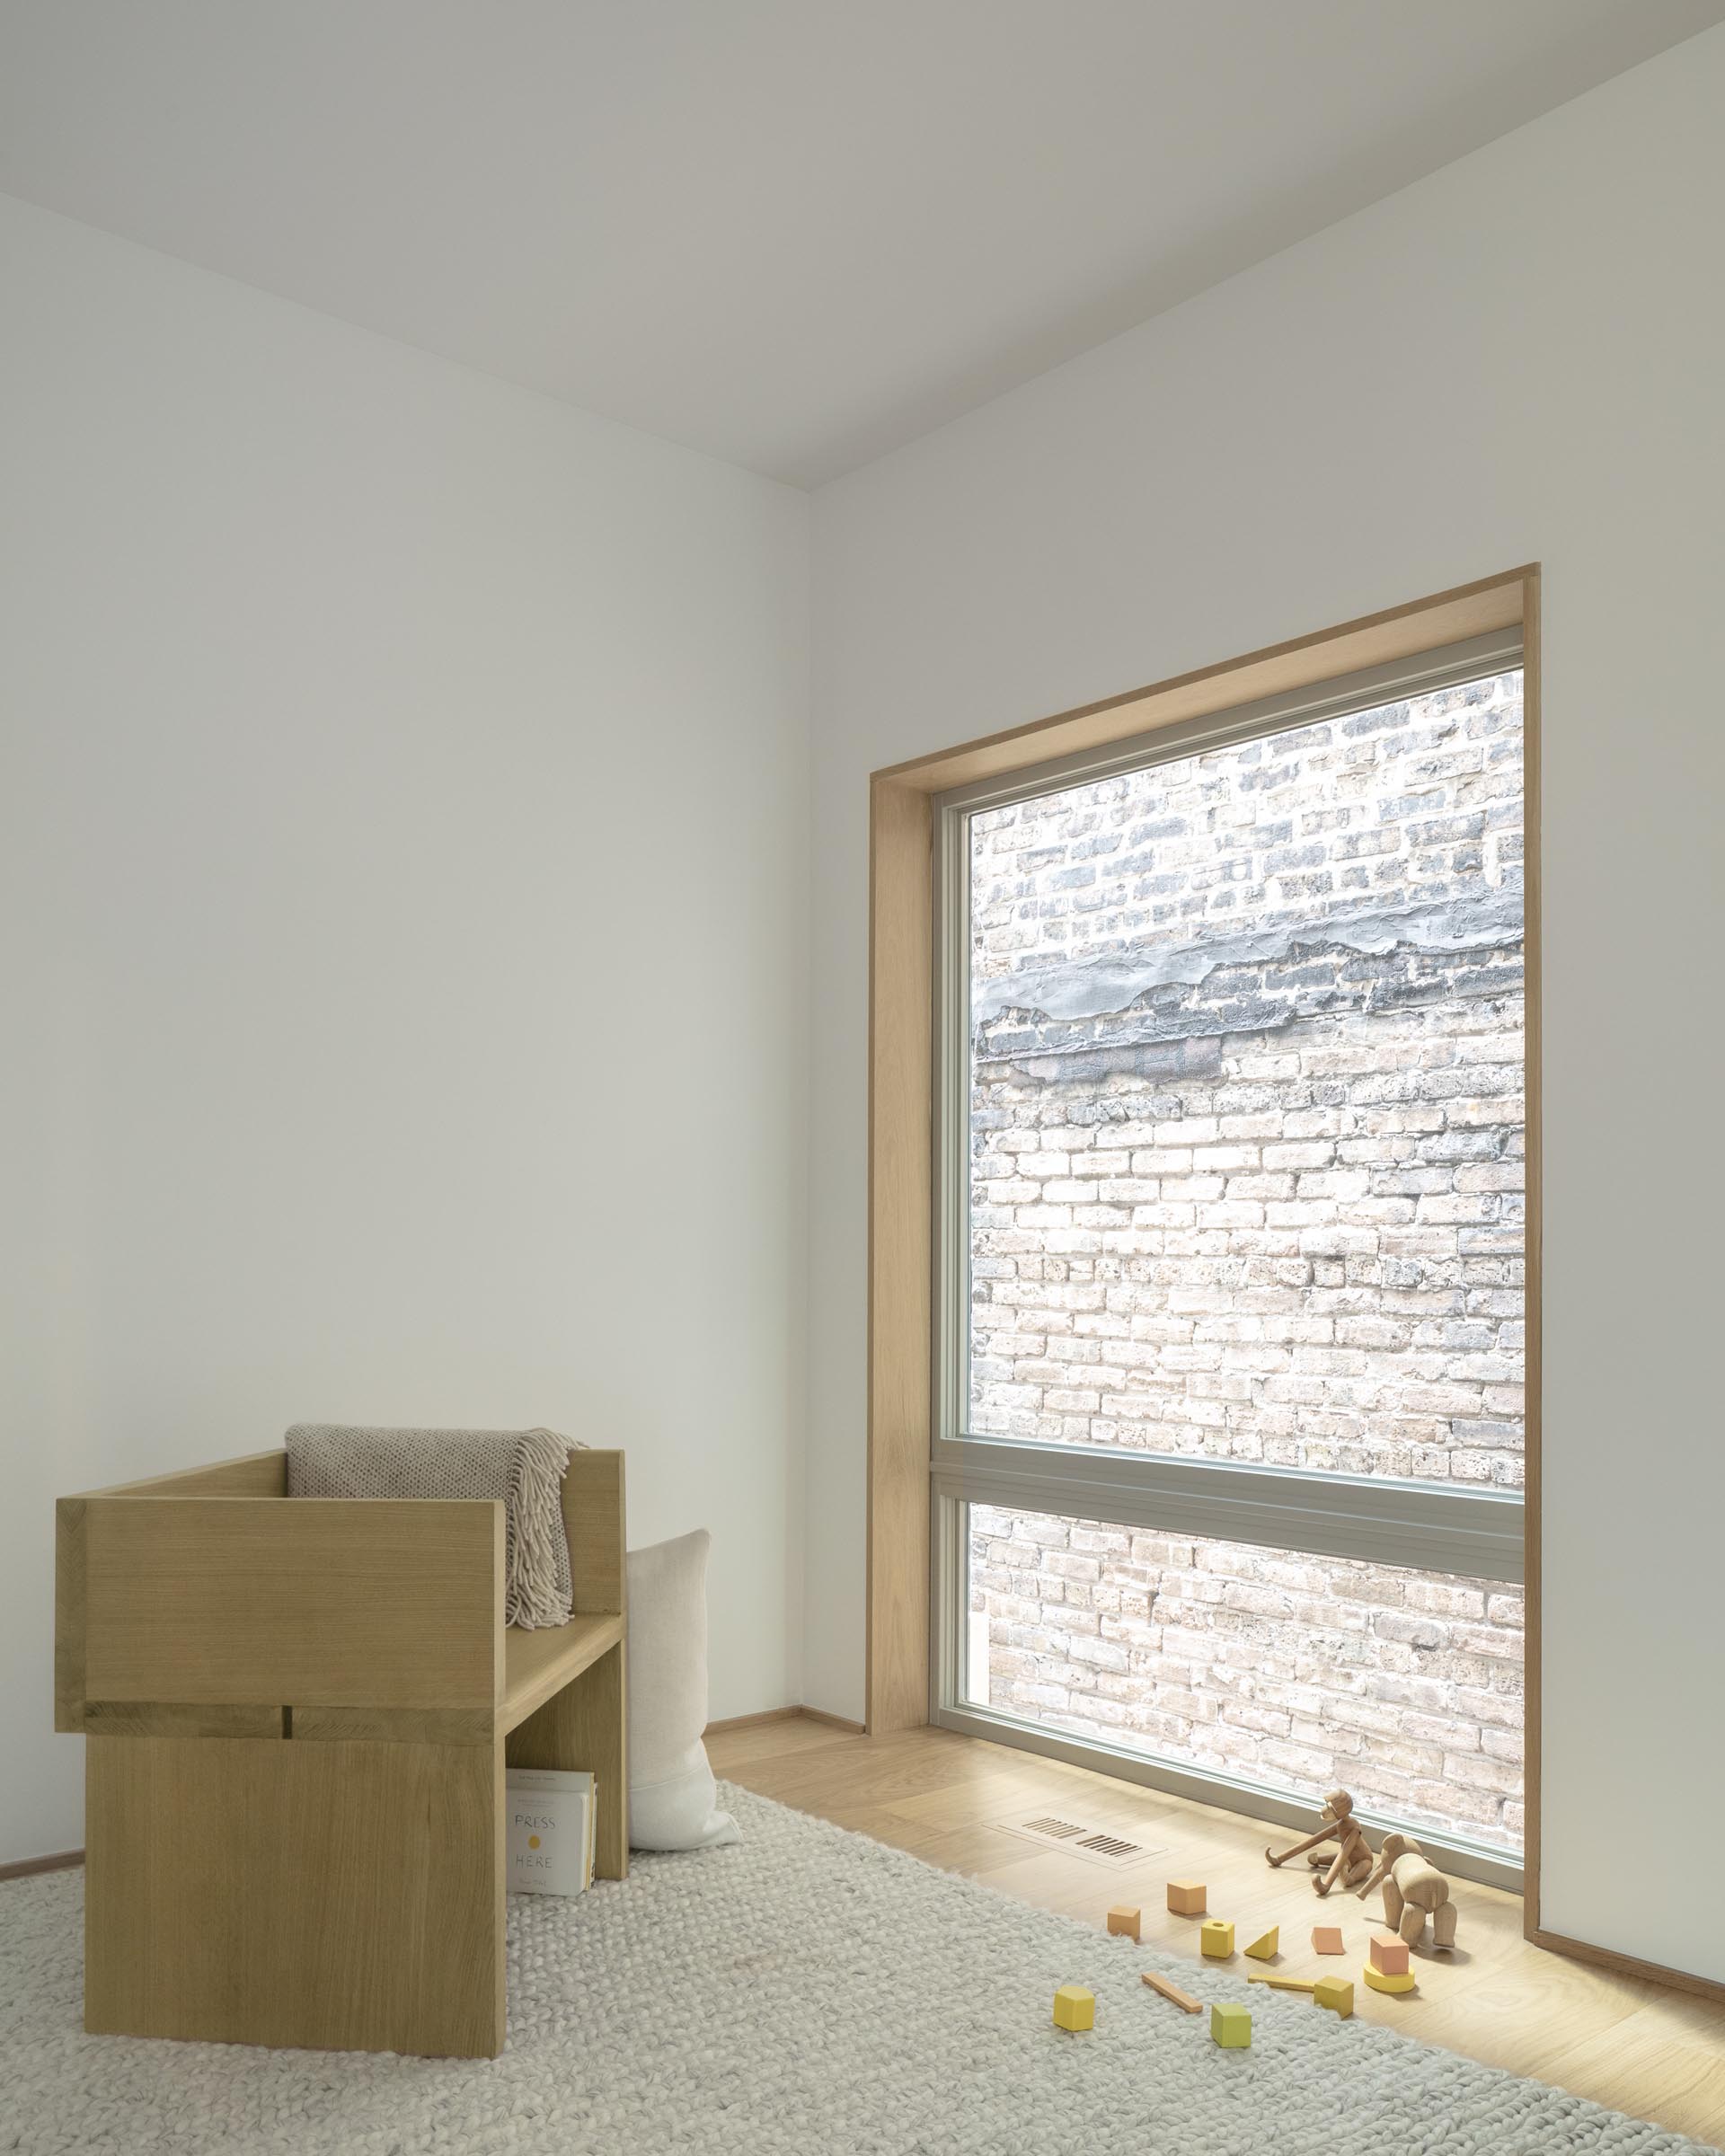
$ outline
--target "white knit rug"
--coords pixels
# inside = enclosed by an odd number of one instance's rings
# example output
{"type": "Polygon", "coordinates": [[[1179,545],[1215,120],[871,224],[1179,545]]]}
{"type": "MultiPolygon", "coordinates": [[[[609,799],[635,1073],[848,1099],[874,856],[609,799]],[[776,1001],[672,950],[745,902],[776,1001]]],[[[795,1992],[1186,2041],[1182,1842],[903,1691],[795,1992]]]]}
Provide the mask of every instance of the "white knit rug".
{"type": "Polygon", "coordinates": [[[673,2151],[719,2156],[1674,2156],[1700,2145],[1446,2053],[1186,1963],[1155,1962],[1202,1997],[1250,1999],[1252,2048],[1225,2053],[1209,2042],[1207,2019],[1181,2015],[1137,1983],[1151,1955],[732,1788],[726,1790],[744,1842],[702,1854],[638,1859],[630,1879],[572,1902],[517,1897],[510,1903],[509,2045],[500,2061],[477,2063],[87,2037],[80,2030],[80,1872],[0,1885],[0,2148],[33,2156],[289,2152],[348,2156],[650,2156],[673,2151]],[[1070,1980],[1096,1991],[1097,2028],[1081,2038],[1052,2028],[1051,1993],[1070,1980]]]}

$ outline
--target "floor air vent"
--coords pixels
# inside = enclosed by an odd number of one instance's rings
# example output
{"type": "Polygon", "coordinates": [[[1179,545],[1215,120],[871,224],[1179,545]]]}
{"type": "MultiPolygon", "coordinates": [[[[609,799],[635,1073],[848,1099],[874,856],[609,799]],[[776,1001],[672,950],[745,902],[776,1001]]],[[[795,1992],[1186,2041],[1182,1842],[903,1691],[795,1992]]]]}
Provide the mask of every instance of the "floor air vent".
{"type": "Polygon", "coordinates": [[[1094,1858],[1113,1862],[1126,1862],[1147,1853],[1143,1846],[1104,1833],[1100,1832],[1084,1837],[1075,1845],[1094,1858]]]}
{"type": "Polygon", "coordinates": [[[1113,1868],[1125,1868],[1158,1851],[1160,1845],[1146,1844],[1057,1816],[1046,1814],[995,1822],[1004,1831],[1028,1841],[1058,1848],[1084,1860],[1113,1868]]]}
{"type": "Polygon", "coordinates": [[[1085,1830],[1079,1825],[1056,1817],[1043,1816],[1022,1823],[1022,1831],[1043,1838],[1053,1840],[1066,1840],[1084,1835],[1085,1830]]]}

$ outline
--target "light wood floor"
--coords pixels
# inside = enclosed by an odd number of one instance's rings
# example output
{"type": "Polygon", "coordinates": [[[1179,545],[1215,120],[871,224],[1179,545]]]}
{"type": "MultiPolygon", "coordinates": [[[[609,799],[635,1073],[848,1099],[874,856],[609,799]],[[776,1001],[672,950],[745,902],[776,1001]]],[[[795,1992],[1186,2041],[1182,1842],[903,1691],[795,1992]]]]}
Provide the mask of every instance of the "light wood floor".
{"type": "MultiPolygon", "coordinates": [[[[1357,1972],[1380,1901],[1335,1895],[1320,1904],[1303,1869],[1272,1871],[1263,1860],[1267,1841],[1284,1847],[1297,1836],[1278,1827],[998,1745],[927,1728],[872,1740],[799,1717],[712,1734],[708,1748],[718,1773],[765,1796],[868,1834],[1039,1905],[1102,1923],[1110,1903],[1141,1904],[1146,1941],[1198,1960],[1197,1922],[1167,1913],[1163,1888],[1170,1876],[1205,1879],[1212,1913],[1235,1919],[1239,1943],[1274,1922],[1282,1927],[1281,1970],[1298,1975],[1357,1972]],[[1146,1844],[1150,1853],[1125,1871],[1020,1841],[999,1825],[1049,1808],[1146,1844]],[[1349,1958],[1321,1962],[1308,1949],[1312,1923],[1340,1922],[1349,1958]]],[[[1457,1880],[1458,1940],[1455,1956],[1420,1958],[1417,1993],[1398,2000],[1356,1987],[1357,2012],[1484,2062],[1528,2075],[1711,2143],[1725,2142],[1725,2008],[1695,1997],[1597,1970],[1532,1948],[1522,1939],[1519,1899],[1498,1890],[1457,1880]]]]}

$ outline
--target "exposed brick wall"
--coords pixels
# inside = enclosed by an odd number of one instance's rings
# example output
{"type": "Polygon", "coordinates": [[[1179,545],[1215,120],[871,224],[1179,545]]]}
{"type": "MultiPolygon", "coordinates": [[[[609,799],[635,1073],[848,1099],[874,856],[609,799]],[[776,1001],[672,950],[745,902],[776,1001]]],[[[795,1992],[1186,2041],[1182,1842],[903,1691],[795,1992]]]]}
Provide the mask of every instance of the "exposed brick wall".
{"type": "MultiPolygon", "coordinates": [[[[988,812],[972,819],[972,1427],[980,1432],[1440,1480],[1517,1486],[1522,1479],[1523,1180],[1520,681],[1510,675],[988,812]]],[[[1506,1591],[1185,1541],[1183,1560],[1079,1546],[1046,1521],[1047,1540],[978,1528],[974,1582],[991,1615],[990,1684],[1002,1695],[1261,1780],[1319,1790],[1338,1774],[1356,1793],[1499,1840],[1518,1839],[1520,1629],[1506,1591]],[[1073,1561],[1103,1558],[1109,1593],[1198,1604],[1203,1619],[1179,1628],[1186,1674],[1171,1697],[1162,1621],[1142,1614],[1130,1642],[1075,1626],[1073,1561]],[[1252,1671],[1308,1621],[1317,1642],[1269,1701],[1252,1671]],[[1414,1686],[1428,1735],[1392,1729],[1394,1683],[1414,1686]],[[1011,1542],[1009,1623],[992,1553],[1011,1542]],[[1453,1591],[1467,1602],[1453,1618],[1417,1598],[1453,1591]]]]}
{"type": "Polygon", "coordinates": [[[986,1662],[971,1689],[992,1707],[1048,1726],[1306,1796],[1345,1786],[1362,1805],[1419,1825],[1439,1823],[1490,1844],[1518,1849],[1523,1834],[1523,1606],[1520,1590],[1476,1580],[1426,1577],[1393,1568],[971,1506],[970,1601],[986,1622],[986,1662]]]}
{"type": "Polygon", "coordinates": [[[978,1431],[1439,1480],[1517,1484],[1521,1480],[1523,1171],[1518,679],[1512,676],[995,811],[975,819],[971,1424],[978,1431]]]}

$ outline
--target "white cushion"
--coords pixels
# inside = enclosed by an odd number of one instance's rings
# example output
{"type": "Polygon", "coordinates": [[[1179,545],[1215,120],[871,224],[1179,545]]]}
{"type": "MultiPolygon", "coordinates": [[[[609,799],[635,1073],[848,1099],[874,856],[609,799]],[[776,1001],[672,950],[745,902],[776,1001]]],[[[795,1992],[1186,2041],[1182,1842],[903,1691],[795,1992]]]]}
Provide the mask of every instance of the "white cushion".
{"type": "Polygon", "coordinates": [[[677,1851],[701,1849],[741,1839],[733,1819],[716,1807],[716,1786],[701,1736],[707,1719],[708,1692],[705,1576],[712,1535],[704,1529],[628,1554],[628,1730],[630,1780],[630,1841],[637,1849],[677,1851]]]}

